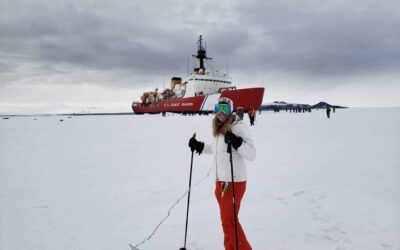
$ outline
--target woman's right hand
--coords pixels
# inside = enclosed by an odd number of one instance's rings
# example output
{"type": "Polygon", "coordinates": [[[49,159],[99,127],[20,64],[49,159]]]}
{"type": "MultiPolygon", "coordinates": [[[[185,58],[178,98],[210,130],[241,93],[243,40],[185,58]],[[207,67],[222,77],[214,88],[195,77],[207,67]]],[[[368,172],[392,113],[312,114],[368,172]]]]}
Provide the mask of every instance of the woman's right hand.
{"type": "Polygon", "coordinates": [[[204,148],[204,143],[196,140],[194,136],[189,140],[189,141],[188,145],[193,153],[193,151],[195,151],[200,155],[204,148]]]}

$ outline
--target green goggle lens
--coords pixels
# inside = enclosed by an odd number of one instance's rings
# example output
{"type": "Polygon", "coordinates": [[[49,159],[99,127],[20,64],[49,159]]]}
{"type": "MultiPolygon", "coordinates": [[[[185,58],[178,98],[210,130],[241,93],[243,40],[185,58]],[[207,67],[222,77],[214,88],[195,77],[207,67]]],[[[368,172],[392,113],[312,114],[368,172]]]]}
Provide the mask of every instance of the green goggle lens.
{"type": "Polygon", "coordinates": [[[214,110],[216,113],[220,113],[221,112],[225,114],[228,114],[232,112],[231,106],[228,104],[218,103],[220,104],[215,104],[214,110]]]}

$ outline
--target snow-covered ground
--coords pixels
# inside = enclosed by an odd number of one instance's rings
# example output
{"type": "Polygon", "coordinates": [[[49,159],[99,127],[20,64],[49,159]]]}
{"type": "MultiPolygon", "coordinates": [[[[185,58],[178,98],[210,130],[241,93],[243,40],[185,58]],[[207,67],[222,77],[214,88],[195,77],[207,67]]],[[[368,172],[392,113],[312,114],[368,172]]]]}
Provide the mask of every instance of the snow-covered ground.
{"type": "MultiPolygon", "coordinates": [[[[186,197],[182,198],[173,208],[166,219],[168,211],[187,189],[191,154],[187,146],[188,139],[195,131],[199,140],[211,141],[211,116],[144,115],[140,116],[24,117],[12,117],[8,120],[0,119],[0,250],[90,250],[130,249],[129,244],[137,245],[140,250],[177,249],[183,246],[186,209],[186,197]],[[150,240],[144,241],[164,218],[165,219],[150,240]]],[[[251,130],[257,149],[257,159],[248,163],[248,185],[239,217],[254,250],[375,250],[400,249],[400,108],[338,110],[327,119],[323,110],[303,114],[277,113],[265,112],[257,117],[257,124],[251,130]]],[[[218,208],[214,196],[214,180],[212,174],[207,177],[213,162],[211,156],[195,155],[194,164],[187,249],[223,250],[223,244],[218,208]]]]}

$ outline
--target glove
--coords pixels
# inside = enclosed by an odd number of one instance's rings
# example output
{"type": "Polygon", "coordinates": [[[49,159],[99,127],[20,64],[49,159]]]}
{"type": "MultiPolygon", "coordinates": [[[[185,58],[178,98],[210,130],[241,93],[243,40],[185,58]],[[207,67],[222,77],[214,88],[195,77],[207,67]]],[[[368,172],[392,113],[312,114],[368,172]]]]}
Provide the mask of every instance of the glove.
{"type": "Polygon", "coordinates": [[[193,136],[189,141],[188,145],[193,153],[193,151],[195,151],[200,155],[202,152],[204,148],[204,143],[202,142],[197,141],[193,136]]]}
{"type": "Polygon", "coordinates": [[[243,140],[241,137],[237,136],[236,135],[229,131],[225,133],[225,143],[231,143],[232,147],[237,150],[242,144],[243,140]]]}

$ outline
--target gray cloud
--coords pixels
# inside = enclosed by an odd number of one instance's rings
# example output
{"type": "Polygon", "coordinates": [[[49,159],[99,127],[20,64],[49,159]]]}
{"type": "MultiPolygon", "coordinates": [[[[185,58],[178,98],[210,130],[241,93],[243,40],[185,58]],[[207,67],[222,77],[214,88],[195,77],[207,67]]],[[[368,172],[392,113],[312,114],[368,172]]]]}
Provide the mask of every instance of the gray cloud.
{"type": "Polygon", "coordinates": [[[247,8],[241,10],[241,17],[246,20],[247,26],[259,25],[263,31],[264,40],[273,44],[270,48],[267,44],[257,59],[261,61],[261,65],[265,65],[269,68],[285,71],[292,71],[308,75],[329,77],[387,71],[400,70],[400,23],[399,12],[400,4],[393,1],[385,2],[362,1],[342,2],[323,1],[316,5],[315,1],[302,1],[290,5],[285,2],[259,2],[247,8]]]}
{"type": "MultiPolygon", "coordinates": [[[[94,70],[105,73],[112,71],[131,72],[126,74],[140,77],[153,75],[158,72],[175,74],[186,72],[186,57],[196,52],[197,35],[204,34],[207,44],[208,54],[215,59],[213,64],[224,66],[228,57],[231,71],[246,72],[275,71],[318,79],[352,77],[387,73],[398,74],[400,67],[400,4],[396,1],[245,1],[226,1],[219,3],[212,1],[154,1],[125,3],[128,1],[103,1],[96,3],[92,1],[62,2],[53,3],[46,1],[6,1],[0,11],[0,79],[5,72],[19,74],[17,64],[31,63],[37,71],[35,74],[57,74],[70,70],[94,70]]],[[[123,86],[127,81],[116,81],[123,86]]],[[[126,75],[120,77],[126,79],[126,75]]]]}

